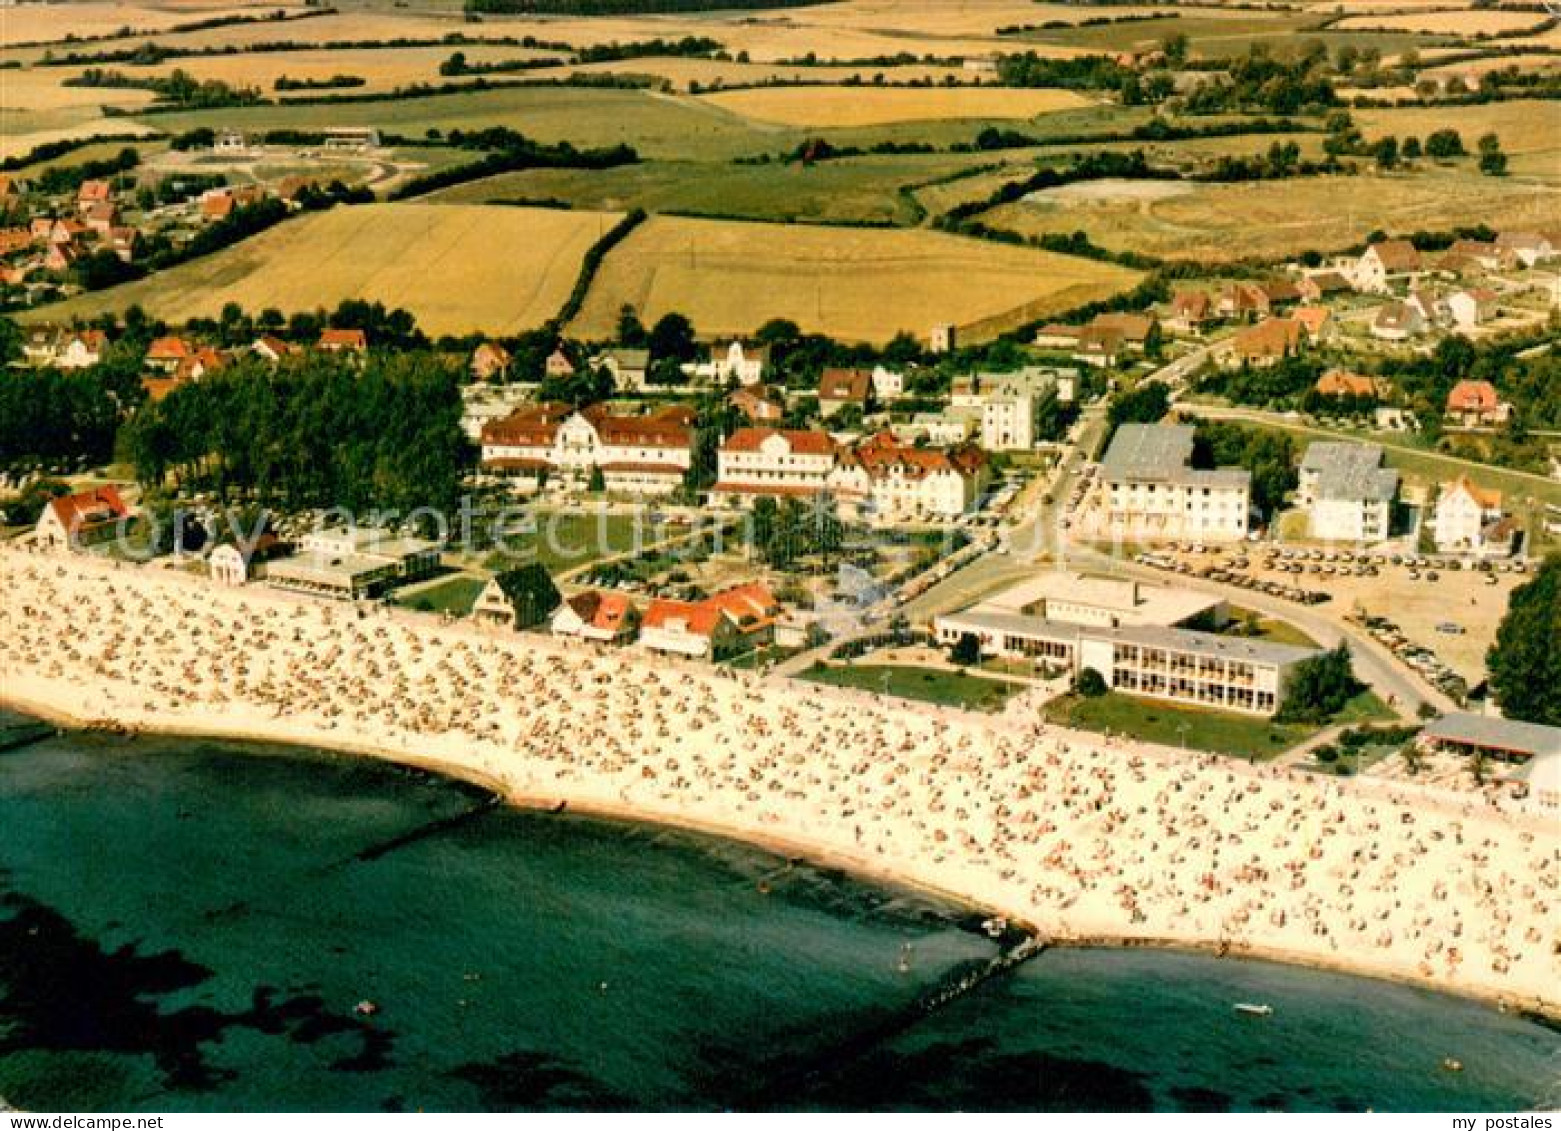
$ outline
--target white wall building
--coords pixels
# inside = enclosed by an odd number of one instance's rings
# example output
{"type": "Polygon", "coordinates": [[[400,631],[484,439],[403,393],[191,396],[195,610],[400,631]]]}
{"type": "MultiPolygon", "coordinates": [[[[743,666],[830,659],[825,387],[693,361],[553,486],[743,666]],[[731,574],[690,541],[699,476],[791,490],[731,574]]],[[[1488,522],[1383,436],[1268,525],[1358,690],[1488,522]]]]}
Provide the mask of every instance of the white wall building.
{"type": "Polygon", "coordinates": [[[678,489],[692,463],[693,439],[691,410],[672,405],[645,416],[614,416],[603,404],[577,411],[563,404],[544,404],[521,409],[502,420],[490,422],[482,428],[483,469],[537,481],[557,475],[565,484],[578,487],[588,482],[592,469],[600,469],[608,491],[636,494],[660,494],[678,489]]]}
{"type": "Polygon", "coordinates": [[[1393,504],[1399,489],[1399,473],[1382,466],[1383,454],[1380,446],[1339,442],[1316,442],[1309,445],[1299,470],[1297,503],[1309,512],[1311,535],[1317,539],[1359,542],[1379,542],[1389,536],[1393,504]]]}
{"type": "Polygon", "coordinates": [[[1227,540],[1243,538],[1247,531],[1250,502],[1250,472],[1240,468],[1192,469],[1193,427],[1186,425],[1127,423],[1119,427],[1101,464],[1100,478],[1103,495],[1102,532],[1113,536],[1169,539],[1188,538],[1227,540]]]}
{"type": "Polygon", "coordinates": [[[972,512],[990,476],[985,454],[971,445],[943,451],[900,444],[888,431],[872,437],[852,451],[842,452],[828,480],[830,489],[841,503],[862,516],[885,522],[953,520],[972,512]]]}
{"type": "Polygon", "coordinates": [[[1499,492],[1478,487],[1465,476],[1441,486],[1436,503],[1434,540],[1438,550],[1444,552],[1477,552],[1485,547],[1485,529],[1502,518],[1502,498],[1499,492]]]}
{"type": "Polygon", "coordinates": [[[741,428],[728,437],[719,450],[717,482],[712,489],[712,498],[740,501],[763,495],[778,496],[812,496],[826,491],[836,463],[836,444],[823,432],[761,428],[741,428]]]}

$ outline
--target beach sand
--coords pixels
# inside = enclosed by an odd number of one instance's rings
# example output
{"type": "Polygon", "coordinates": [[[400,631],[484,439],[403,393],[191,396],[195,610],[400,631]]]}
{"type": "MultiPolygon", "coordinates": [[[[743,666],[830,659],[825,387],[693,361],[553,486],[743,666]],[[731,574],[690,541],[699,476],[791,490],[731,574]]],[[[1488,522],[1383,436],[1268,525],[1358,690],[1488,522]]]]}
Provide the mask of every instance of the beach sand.
{"type": "Polygon", "coordinates": [[[943,893],[1025,923],[1056,942],[1106,942],[1211,948],[1409,981],[1557,1016],[1561,966],[1556,911],[1561,852],[1556,821],[1502,808],[1494,799],[1363,779],[1341,780],[1107,739],[1042,725],[1035,702],[1020,696],[999,716],[976,715],[782,679],[679,663],[634,650],[598,653],[538,636],[404,612],[310,601],[257,586],[224,590],[186,572],[0,549],[0,702],[61,721],[318,746],[420,765],[486,784],[517,804],[553,806],[696,828],[943,893]]]}

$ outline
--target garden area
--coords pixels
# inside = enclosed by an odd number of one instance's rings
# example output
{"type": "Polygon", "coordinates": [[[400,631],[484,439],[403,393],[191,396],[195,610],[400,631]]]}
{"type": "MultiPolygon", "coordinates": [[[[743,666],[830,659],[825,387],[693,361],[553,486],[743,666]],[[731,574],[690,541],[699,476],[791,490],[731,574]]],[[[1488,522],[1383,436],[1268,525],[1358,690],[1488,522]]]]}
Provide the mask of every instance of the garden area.
{"type": "Polygon", "coordinates": [[[820,660],[801,674],[800,678],[827,685],[849,688],[940,705],[992,712],[1000,710],[1011,696],[1026,689],[1024,684],[981,677],[966,672],[904,665],[874,664],[825,664],[820,660]]]}

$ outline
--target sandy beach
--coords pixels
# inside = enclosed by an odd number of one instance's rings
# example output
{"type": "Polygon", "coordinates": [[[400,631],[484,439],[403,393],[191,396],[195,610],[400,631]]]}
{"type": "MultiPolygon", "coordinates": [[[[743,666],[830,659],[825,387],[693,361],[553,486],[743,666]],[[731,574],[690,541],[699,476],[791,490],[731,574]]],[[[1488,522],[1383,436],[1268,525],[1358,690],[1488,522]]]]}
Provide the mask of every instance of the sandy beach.
{"type": "Polygon", "coordinates": [[[1338,780],[1110,740],[1042,725],[1034,704],[1020,697],[1000,716],[979,716],[800,683],[671,662],[636,651],[605,653],[423,615],[315,602],[255,586],[224,590],[188,573],[0,549],[0,702],[61,721],[318,746],[419,765],[484,783],[518,804],[553,805],[707,830],[952,895],[1031,925],[1050,939],[1208,947],[1392,978],[1559,1016],[1561,844],[1555,822],[1507,811],[1478,796],[1427,791],[1366,779],[1338,780]]]}

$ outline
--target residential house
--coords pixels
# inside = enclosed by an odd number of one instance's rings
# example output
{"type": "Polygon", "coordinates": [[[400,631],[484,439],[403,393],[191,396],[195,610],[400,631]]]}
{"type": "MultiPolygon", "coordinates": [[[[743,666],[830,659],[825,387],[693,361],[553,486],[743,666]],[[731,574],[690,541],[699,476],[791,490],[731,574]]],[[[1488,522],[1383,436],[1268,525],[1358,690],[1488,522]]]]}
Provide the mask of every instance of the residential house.
{"type": "Polygon", "coordinates": [[[1495,241],[1498,249],[1510,254],[1526,268],[1547,262],[1561,255],[1561,235],[1529,231],[1502,232],[1495,241]]]}
{"type": "Polygon", "coordinates": [[[1227,364],[1247,365],[1257,368],[1271,367],[1287,357],[1297,355],[1304,349],[1307,340],[1306,329],[1302,322],[1291,318],[1268,318],[1261,322],[1238,331],[1232,339],[1227,358],[1227,364]]]}
{"type": "Polygon", "coordinates": [[[1479,552],[1486,548],[1488,533],[1495,533],[1502,520],[1502,494],[1498,491],[1481,488],[1465,476],[1442,485],[1439,491],[1434,514],[1434,541],[1439,552],[1479,552]]]}
{"type": "Polygon", "coordinates": [[[650,354],[647,349],[633,348],[612,348],[604,352],[594,360],[596,365],[607,370],[612,376],[615,390],[626,393],[636,393],[644,391],[648,384],[648,375],[650,364],[650,354]]]}
{"type": "Polygon", "coordinates": [[[1305,276],[1297,282],[1296,288],[1302,300],[1308,303],[1317,303],[1332,297],[1350,293],[1353,289],[1348,279],[1339,271],[1322,271],[1305,276]]]}
{"type": "Polygon", "coordinates": [[[42,265],[45,270],[53,272],[66,272],[81,258],[83,253],[80,247],[74,243],[51,243],[43,254],[42,265]]]}
{"type": "Polygon", "coordinates": [[[668,406],[643,416],[615,415],[603,403],[578,410],[564,403],[545,403],[521,407],[506,418],[486,423],[481,430],[482,467],[487,471],[514,476],[535,488],[550,480],[575,488],[587,485],[593,471],[600,471],[607,491],[635,494],[664,494],[679,488],[691,466],[694,440],[692,411],[682,406],[668,406]]]}
{"type": "Polygon", "coordinates": [[[1250,508],[1250,472],[1242,468],[1201,469],[1192,467],[1193,429],[1190,425],[1129,423],[1119,426],[1099,467],[1104,498],[1104,532],[1120,537],[1239,539],[1246,535],[1250,508]]]}
{"type": "Polygon", "coordinates": [[[1032,342],[1037,348],[1046,349],[1074,351],[1077,347],[1082,327],[1058,323],[1043,325],[1037,332],[1032,342]]]}
{"type": "Polygon", "coordinates": [[[1256,283],[1237,282],[1223,287],[1216,301],[1215,310],[1219,317],[1227,319],[1249,319],[1268,316],[1272,310],[1272,303],[1265,289],[1256,283]]]}
{"type": "Polygon", "coordinates": [[[54,364],[63,369],[83,369],[98,364],[109,346],[107,336],[102,330],[89,329],[73,333],[65,337],[54,364]]]}
{"type": "Polygon", "coordinates": [[[57,326],[47,325],[36,325],[23,330],[22,351],[24,360],[30,365],[37,367],[51,366],[56,363],[62,343],[63,333],[57,326]]]}
{"type": "Polygon", "coordinates": [[[1164,325],[1174,333],[1189,336],[1199,336],[1214,319],[1214,303],[1208,292],[1201,290],[1186,290],[1175,293],[1164,325]]]}
{"type": "Polygon", "coordinates": [[[103,201],[88,205],[82,211],[83,221],[87,228],[101,236],[105,236],[109,230],[117,225],[119,215],[117,207],[111,201],[103,201]]]}
{"type": "Polygon", "coordinates": [[[724,384],[732,380],[743,386],[755,385],[762,381],[770,359],[769,347],[746,345],[740,340],[734,340],[722,347],[719,343],[711,347],[707,360],[693,367],[692,372],[696,378],[707,383],[724,384]]]}
{"type": "Polygon", "coordinates": [[[903,397],[905,393],[904,374],[877,364],[872,371],[872,395],[874,400],[881,404],[890,403],[903,397]]]}
{"type": "Polygon", "coordinates": [[[113,226],[106,232],[102,241],[102,246],[111,251],[125,263],[133,262],[140,238],[139,232],[136,228],[127,226],[113,226]]]}
{"type": "Polygon", "coordinates": [[[1385,293],[1394,286],[1407,284],[1423,269],[1420,253],[1408,240],[1399,239],[1382,241],[1369,246],[1356,262],[1354,283],[1357,290],[1373,293],[1385,293]]]}
{"type": "Polygon", "coordinates": [[[323,352],[365,354],[368,348],[368,339],[365,331],[360,328],[341,328],[329,327],[322,330],[316,348],[323,352]]]}
{"type": "Polygon", "coordinates": [[[11,255],[29,249],[34,241],[32,233],[25,225],[0,228],[0,256],[11,255]]]}
{"type": "Polygon", "coordinates": [[[93,205],[111,201],[113,192],[111,182],[103,179],[90,179],[80,182],[77,193],[77,203],[78,209],[83,211],[93,205]]]}
{"type": "Polygon", "coordinates": [[[643,618],[640,641],[648,649],[692,658],[719,660],[769,644],[774,638],[775,625],[783,610],[765,585],[756,582],[722,591],[698,602],[663,600],[652,601],[643,618]]]}
{"type": "Polygon", "coordinates": [[[289,357],[302,354],[301,348],[274,335],[267,334],[256,338],[250,347],[251,353],[274,365],[289,357]]]}
{"type": "Polygon", "coordinates": [[[1511,253],[1501,247],[1494,241],[1484,241],[1469,239],[1457,239],[1447,250],[1446,255],[1469,261],[1484,271],[1499,271],[1509,266],[1516,259],[1511,253]]]}
{"type": "Polygon", "coordinates": [[[1089,325],[1080,330],[1071,356],[1075,359],[1098,368],[1116,367],[1125,353],[1126,344],[1124,336],[1120,330],[1109,326],[1089,325]]]}
{"type": "Polygon", "coordinates": [[[1311,535],[1319,539],[1367,543],[1383,541],[1390,535],[1393,506],[1399,491],[1399,473],[1383,466],[1383,450],[1379,445],[1342,442],[1314,442],[1309,445],[1299,469],[1297,505],[1309,512],[1311,535]]]}
{"type": "Polygon", "coordinates": [[[989,451],[1028,451],[1034,447],[1037,437],[1038,416],[1045,397],[1060,394],[1064,383],[1071,387],[1078,377],[1078,370],[1031,366],[1011,373],[984,372],[955,378],[952,386],[950,410],[946,415],[952,417],[968,415],[977,421],[981,447],[989,451]]]}
{"type": "Polygon", "coordinates": [[[469,362],[469,370],[474,380],[481,381],[492,381],[504,379],[509,373],[513,360],[509,351],[497,342],[484,341],[475,348],[469,362]]]}
{"type": "Polygon", "coordinates": [[[737,409],[752,423],[761,425],[777,423],[784,418],[786,409],[781,398],[761,385],[736,389],[727,397],[728,404],[737,409]]]}
{"type": "Polygon", "coordinates": [[[169,335],[154,339],[149,345],[145,358],[145,363],[148,368],[172,375],[185,359],[194,355],[197,348],[181,336],[169,335]]]}
{"type": "Polygon", "coordinates": [[[1496,427],[1506,423],[1511,414],[1511,406],[1500,398],[1494,386],[1489,381],[1464,379],[1456,383],[1448,394],[1446,415],[1449,421],[1469,428],[1496,427]]]}
{"type": "Polygon", "coordinates": [[[1271,309],[1279,306],[1299,303],[1304,296],[1296,284],[1287,279],[1272,279],[1259,285],[1271,309]]]}
{"type": "Polygon", "coordinates": [[[567,599],[553,612],[549,628],[553,635],[612,645],[626,644],[634,639],[639,627],[639,612],[626,595],[606,591],[586,590],[567,599]]]}
{"type": "Polygon", "coordinates": [[[1304,332],[1307,344],[1311,346],[1320,345],[1332,337],[1336,324],[1329,309],[1319,305],[1306,305],[1298,308],[1291,313],[1292,320],[1300,324],[1304,332]]]}
{"type": "Polygon", "coordinates": [[[718,452],[718,476],[711,493],[712,500],[745,503],[760,496],[816,496],[828,490],[830,475],[836,464],[836,444],[825,432],[774,429],[765,427],[740,428],[724,441],[718,452]]]}
{"type": "Polygon", "coordinates": [[[52,498],[44,508],[35,527],[34,538],[36,544],[45,549],[56,550],[82,550],[111,538],[124,529],[132,517],[132,513],[114,486],[103,486],[88,491],[52,498]]]}
{"type": "Polygon", "coordinates": [[[1405,304],[1414,308],[1419,314],[1426,328],[1430,329],[1443,324],[1450,320],[1450,314],[1443,299],[1433,292],[1423,289],[1414,289],[1406,297],[1405,304]]]}
{"type": "Polygon", "coordinates": [[[1391,392],[1391,385],[1386,380],[1352,373],[1337,368],[1326,372],[1318,379],[1314,387],[1320,395],[1341,398],[1345,397],[1387,399],[1391,392]]]}
{"type": "Polygon", "coordinates": [[[849,369],[829,367],[824,369],[821,375],[818,391],[819,415],[826,420],[848,406],[854,406],[865,414],[870,408],[873,387],[872,372],[864,369],[849,369]]]}
{"type": "Polygon", "coordinates": [[[1424,333],[1429,326],[1418,304],[1396,301],[1385,304],[1375,312],[1370,328],[1371,335],[1381,340],[1399,342],[1424,333]]]}
{"type": "Polygon", "coordinates": [[[574,376],[577,371],[575,364],[562,349],[558,348],[551,352],[545,361],[544,370],[547,377],[557,379],[564,379],[574,376]]]}
{"type": "Polygon", "coordinates": [[[871,437],[850,451],[842,452],[828,480],[829,488],[844,509],[858,516],[884,522],[953,520],[972,512],[990,477],[987,457],[974,445],[964,445],[943,451],[903,444],[886,431],[871,437]]]}
{"type": "Polygon", "coordinates": [[[1493,289],[1477,287],[1458,291],[1447,297],[1445,305],[1453,324],[1460,329],[1474,329],[1495,318],[1498,313],[1498,295],[1493,289]]]}

